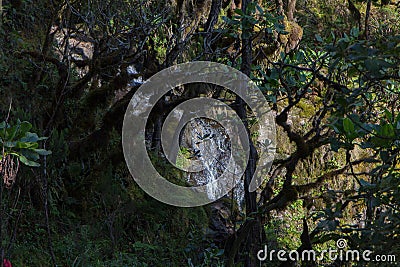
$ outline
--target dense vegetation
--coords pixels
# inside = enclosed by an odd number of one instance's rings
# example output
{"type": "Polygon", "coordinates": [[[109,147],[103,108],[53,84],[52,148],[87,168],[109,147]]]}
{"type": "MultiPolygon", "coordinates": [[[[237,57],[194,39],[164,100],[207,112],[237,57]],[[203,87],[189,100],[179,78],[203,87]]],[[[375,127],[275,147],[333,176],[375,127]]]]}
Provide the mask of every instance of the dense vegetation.
{"type": "MultiPolygon", "coordinates": [[[[2,148],[0,160],[0,256],[16,266],[261,266],[294,266],[295,262],[260,262],[255,255],[266,245],[271,249],[299,250],[314,249],[318,251],[333,247],[339,238],[347,240],[347,249],[372,250],[374,254],[395,255],[399,264],[400,257],[400,5],[394,1],[356,0],[277,0],[273,1],[231,0],[164,1],[154,0],[96,0],[90,1],[2,0],[0,29],[0,140],[2,148]],[[210,205],[194,208],[178,208],[161,203],[144,193],[133,180],[125,164],[121,144],[122,121],[127,105],[142,81],[174,64],[199,60],[207,60],[226,64],[240,70],[251,78],[262,91],[276,115],[277,135],[277,154],[260,190],[253,194],[246,189],[255,166],[249,165],[244,178],[244,203],[240,209],[228,196],[210,205]]],[[[172,108],[186,99],[206,95],[221,99],[236,109],[253,136],[257,136],[257,124],[248,108],[233,94],[207,86],[187,87],[179,96],[172,92],[160,100],[149,120],[147,136],[150,154],[159,171],[175,183],[182,183],[182,174],[168,164],[162,155],[159,136],[163,120],[172,108]]],[[[325,260],[317,262],[296,262],[302,266],[395,266],[396,263],[325,260]]],[[[256,142],[251,142],[251,163],[255,164],[259,157],[256,142]]]]}

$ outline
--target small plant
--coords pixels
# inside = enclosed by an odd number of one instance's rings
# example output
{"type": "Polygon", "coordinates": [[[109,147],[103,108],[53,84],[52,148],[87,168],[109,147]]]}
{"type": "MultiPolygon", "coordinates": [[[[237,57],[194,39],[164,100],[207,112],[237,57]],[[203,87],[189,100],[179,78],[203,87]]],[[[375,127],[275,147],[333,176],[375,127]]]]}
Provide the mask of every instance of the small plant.
{"type": "Polygon", "coordinates": [[[2,149],[2,153],[0,153],[0,173],[3,178],[4,185],[9,188],[14,184],[19,168],[19,163],[32,167],[37,167],[41,165],[38,162],[40,155],[45,156],[51,154],[51,152],[47,150],[38,148],[39,146],[38,142],[47,138],[45,137],[40,137],[35,133],[29,132],[32,127],[31,123],[25,121],[21,122],[19,119],[16,124],[12,126],[5,121],[0,123],[0,141],[2,149]]]}
{"type": "Polygon", "coordinates": [[[8,236],[9,240],[8,241],[11,245],[12,239],[11,234],[5,231],[10,223],[10,219],[14,216],[12,206],[17,204],[11,204],[10,199],[10,194],[4,194],[4,188],[11,189],[12,185],[15,183],[20,164],[20,162],[27,166],[34,167],[40,166],[41,165],[37,162],[42,154],[43,157],[52,153],[47,150],[38,148],[39,146],[38,142],[47,138],[43,137],[39,137],[36,133],[29,132],[32,127],[31,123],[18,120],[16,124],[12,126],[9,124],[8,119],[0,123],[0,143],[2,151],[0,153],[0,175],[4,182],[0,182],[0,238],[0,256],[1,254],[0,262],[3,262],[3,266],[7,266],[11,267],[10,261],[4,258],[5,253],[9,248],[10,246],[6,249],[4,245],[8,236]]]}
{"type": "Polygon", "coordinates": [[[47,150],[38,148],[39,146],[38,142],[47,139],[47,137],[38,137],[37,133],[28,132],[32,129],[32,124],[26,121],[21,122],[19,119],[14,126],[9,125],[6,121],[0,122],[0,142],[4,152],[0,155],[0,159],[2,159],[2,162],[7,160],[12,156],[16,157],[18,161],[28,166],[35,167],[41,166],[38,162],[40,155],[45,156],[51,154],[51,152],[47,150]]]}

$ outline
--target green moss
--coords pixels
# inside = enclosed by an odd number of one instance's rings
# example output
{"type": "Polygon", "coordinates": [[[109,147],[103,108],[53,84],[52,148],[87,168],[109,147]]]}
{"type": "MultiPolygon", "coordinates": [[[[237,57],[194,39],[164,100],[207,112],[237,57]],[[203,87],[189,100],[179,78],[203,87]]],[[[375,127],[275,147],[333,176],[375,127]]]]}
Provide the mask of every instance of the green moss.
{"type": "Polygon", "coordinates": [[[305,119],[313,117],[316,112],[316,108],[312,102],[308,100],[304,99],[301,99],[297,105],[297,106],[300,110],[299,116],[302,118],[306,118],[305,119]]]}

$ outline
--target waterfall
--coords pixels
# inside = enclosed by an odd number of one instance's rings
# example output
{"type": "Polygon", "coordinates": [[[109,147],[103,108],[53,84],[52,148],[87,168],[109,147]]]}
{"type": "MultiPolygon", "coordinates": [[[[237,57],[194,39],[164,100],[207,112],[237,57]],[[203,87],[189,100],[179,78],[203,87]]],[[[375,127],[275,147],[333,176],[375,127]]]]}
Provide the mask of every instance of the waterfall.
{"type": "MultiPolygon", "coordinates": [[[[177,166],[187,166],[195,161],[199,162],[202,167],[202,171],[192,172],[184,172],[183,179],[192,186],[199,186],[206,185],[206,192],[210,200],[216,200],[221,195],[217,183],[212,182],[218,180],[221,175],[224,171],[231,172],[233,177],[233,173],[238,173],[240,170],[229,170],[227,167],[231,159],[231,142],[230,138],[222,125],[213,120],[205,118],[196,118],[189,121],[183,128],[179,135],[179,144],[180,150],[173,157],[177,166]]],[[[239,208],[241,211],[244,198],[244,188],[243,183],[239,181],[229,194],[233,194],[239,208]]],[[[139,95],[132,103],[137,106],[137,111],[139,112],[149,107],[149,96],[139,95]]],[[[125,94],[134,86],[140,85],[144,83],[143,78],[140,76],[131,80],[126,89],[116,95],[116,99],[120,99],[125,94]]],[[[128,74],[139,74],[135,66],[130,64],[127,69],[128,74]]],[[[146,133],[146,144],[149,150],[152,131],[146,133]]],[[[179,97],[183,91],[179,91],[178,88],[172,92],[179,97]]],[[[222,109],[216,112],[227,112],[222,109]]],[[[184,115],[177,113],[181,118],[184,115]]],[[[227,179],[230,183],[234,180],[227,179]]],[[[238,180],[236,176],[232,179],[238,180]]]]}
{"type": "MultiPolygon", "coordinates": [[[[224,171],[228,171],[237,172],[237,170],[226,170],[227,166],[231,157],[231,141],[224,128],[218,123],[212,120],[205,118],[196,118],[187,123],[181,133],[180,138],[181,155],[177,157],[200,161],[204,167],[203,171],[195,172],[191,172],[187,173],[187,182],[194,186],[198,186],[207,184],[207,194],[210,199],[216,199],[215,195],[218,195],[219,189],[213,181],[217,180],[224,171]]],[[[243,184],[239,182],[234,189],[235,198],[239,205],[242,203],[244,196],[243,184]]],[[[185,164],[183,159],[180,164],[185,164]]]]}

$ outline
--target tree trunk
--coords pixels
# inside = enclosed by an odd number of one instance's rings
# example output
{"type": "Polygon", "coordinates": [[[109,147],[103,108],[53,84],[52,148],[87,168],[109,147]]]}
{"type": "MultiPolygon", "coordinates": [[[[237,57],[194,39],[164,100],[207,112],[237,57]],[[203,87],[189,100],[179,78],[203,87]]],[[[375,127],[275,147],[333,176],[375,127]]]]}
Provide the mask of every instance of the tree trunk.
{"type": "MultiPolygon", "coordinates": [[[[246,209],[246,214],[251,218],[251,214],[257,211],[256,192],[249,192],[249,186],[255,172],[258,154],[250,137],[249,139],[250,151],[248,164],[245,173],[244,182],[246,209]]],[[[258,260],[257,262],[256,254],[261,245],[260,235],[261,237],[261,229],[259,221],[255,218],[255,222],[251,224],[245,243],[245,248],[244,250],[246,254],[245,259],[245,266],[250,267],[257,266],[258,260]]],[[[241,71],[245,74],[250,77],[252,61],[252,44],[251,35],[247,33],[251,32],[251,26],[246,19],[243,19],[242,24],[243,29],[242,38],[242,60],[241,71]]],[[[246,122],[247,116],[245,103],[241,98],[237,97],[236,101],[238,105],[238,115],[243,121],[248,130],[248,126],[246,122]]],[[[247,8],[251,1],[252,0],[242,0],[242,10],[244,14],[248,15],[247,8]]]]}
{"type": "Polygon", "coordinates": [[[372,0],[368,0],[367,6],[366,8],[365,25],[364,30],[365,28],[364,36],[365,34],[365,39],[369,39],[369,25],[370,13],[372,2],[372,0]]]}
{"type": "Polygon", "coordinates": [[[290,21],[294,21],[294,16],[296,5],[296,0],[287,0],[287,4],[286,11],[287,19],[290,21]]]}

